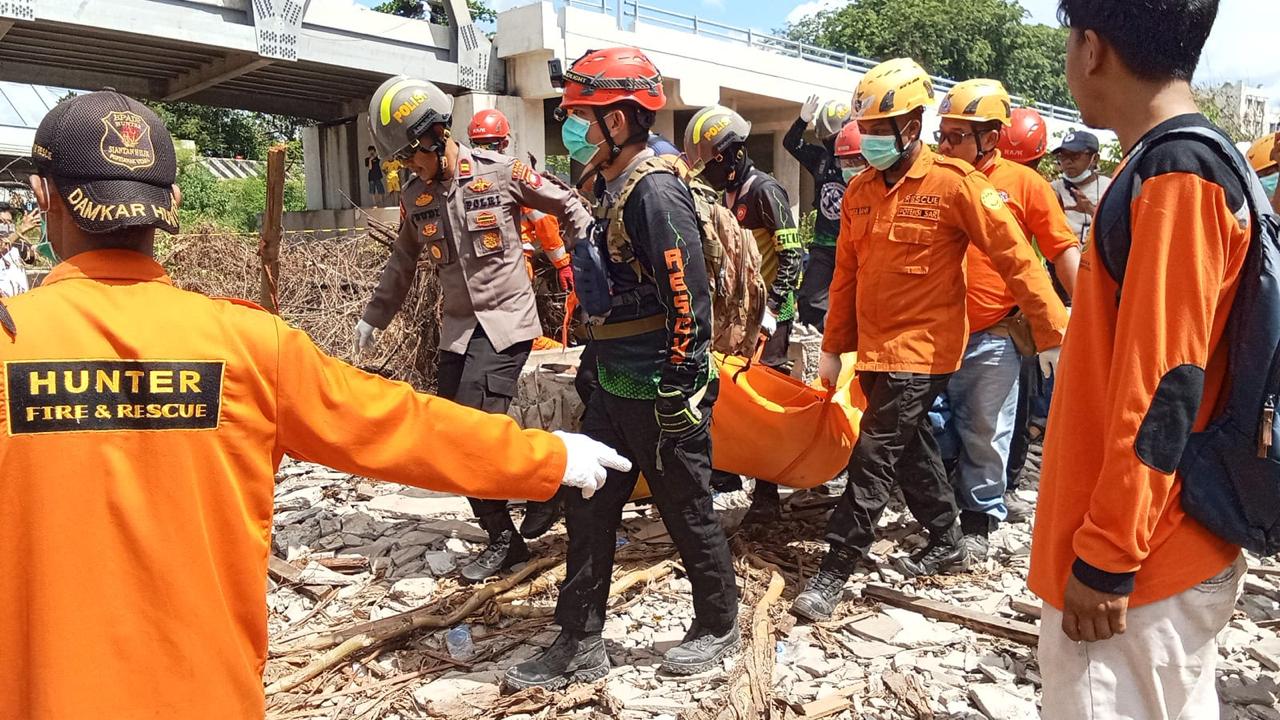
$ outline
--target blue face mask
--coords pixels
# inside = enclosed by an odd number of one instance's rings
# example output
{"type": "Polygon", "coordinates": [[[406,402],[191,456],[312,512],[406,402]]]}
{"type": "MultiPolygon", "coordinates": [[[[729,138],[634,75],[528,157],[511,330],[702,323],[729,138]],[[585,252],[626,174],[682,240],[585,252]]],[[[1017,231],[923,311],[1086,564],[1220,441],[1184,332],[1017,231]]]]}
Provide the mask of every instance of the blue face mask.
{"type": "Polygon", "coordinates": [[[846,184],[866,170],[866,165],[858,167],[842,167],[841,170],[842,176],[846,184]]]}
{"type": "Polygon", "coordinates": [[[1277,173],[1260,179],[1268,197],[1275,198],[1276,196],[1278,184],[1280,184],[1280,173],[1277,173]]]}
{"type": "Polygon", "coordinates": [[[862,135],[861,153],[870,165],[878,170],[884,171],[892,167],[903,156],[903,151],[898,148],[895,136],[862,135]]]}
{"type": "Polygon", "coordinates": [[[589,142],[587,138],[588,132],[594,123],[570,114],[565,120],[562,126],[562,140],[572,159],[584,165],[588,164],[595,156],[599,149],[599,145],[589,142]]]}
{"type": "Polygon", "coordinates": [[[56,265],[60,262],[60,258],[49,241],[47,234],[47,227],[45,219],[41,217],[41,233],[40,240],[34,247],[35,251],[51,263],[56,265]]]}

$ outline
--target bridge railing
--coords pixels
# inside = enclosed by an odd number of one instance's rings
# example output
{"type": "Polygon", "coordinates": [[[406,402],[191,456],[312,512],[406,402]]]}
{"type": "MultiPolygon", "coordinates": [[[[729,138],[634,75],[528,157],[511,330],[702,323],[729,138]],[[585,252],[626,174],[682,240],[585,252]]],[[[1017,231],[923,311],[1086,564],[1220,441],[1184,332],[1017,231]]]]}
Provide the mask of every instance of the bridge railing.
{"type": "MultiPolygon", "coordinates": [[[[649,24],[708,37],[856,72],[866,72],[879,63],[875,60],[815,46],[775,35],[711,20],[646,4],[637,0],[565,0],[567,5],[616,16],[620,26],[626,25],[628,21],[642,21],[649,24]]],[[[1072,108],[1037,102],[1029,102],[1018,96],[1011,96],[1015,105],[1032,107],[1044,115],[1068,122],[1081,122],[1080,112],[1072,108]]],[[[945,92],[956,85],[956,81],[934,76],[935,88],[945,92]]]]}

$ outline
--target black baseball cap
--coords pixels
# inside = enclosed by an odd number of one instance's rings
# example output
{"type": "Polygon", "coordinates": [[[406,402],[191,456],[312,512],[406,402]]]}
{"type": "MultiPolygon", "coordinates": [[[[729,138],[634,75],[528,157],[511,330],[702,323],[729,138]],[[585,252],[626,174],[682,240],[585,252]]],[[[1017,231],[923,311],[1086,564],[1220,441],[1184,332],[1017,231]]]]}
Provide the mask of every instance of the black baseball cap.
{"type": "Polygon", "coordinates": [[[1099,139],[1092,133],[1085,131],[1072,131],[1067,134],[1060,145],[1051,152],[1055,154],[1062,151],[1078,153],[1097,153],[1100,149],[1099,139]]]}
{"type": "Polygon", "coordinates": [[[129,227],[158,227],[175,234],[178,230],[178,215],[172,192],[177,170],[175,149],[170,133],[158,116],[140,102],[112,90],[79,95],[62,102],[48,113],[37,130],[31,155],[39,175],[53,179],[78,226],[88,233],[102,234],[129,227]]]}

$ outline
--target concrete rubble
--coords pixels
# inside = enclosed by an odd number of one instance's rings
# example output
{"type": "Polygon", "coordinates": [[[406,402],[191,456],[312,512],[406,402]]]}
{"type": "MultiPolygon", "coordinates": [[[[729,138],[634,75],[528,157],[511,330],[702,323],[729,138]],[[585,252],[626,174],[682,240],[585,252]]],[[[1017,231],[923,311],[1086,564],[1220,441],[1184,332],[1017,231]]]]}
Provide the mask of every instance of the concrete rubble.
{"type": "MultiPolygon", "coordinates": [[[[1025,588],[1031,524],[1004,526],[993,536],[992,557],[980,572],[909,582],[887,567],[890,558],[912,551],[923,542],[918,527],[898,504],[885,513],[873,560],[851,579],[836,619],[815,626],[796,624],[784,610],[822,557],[821,527],[833,498],[818,491],[784,494],[785,521],[765,530],[732,530],[736,555],[746,550],[780,567],[787,586],[771,617],[776,664],[771,678],[775,717],[884,718],[938,718],[1012,720],[1038,717],[1040,676],[1033,648],[862,598],[867,584],[882,584],[911,595],[1028,623],[1039,602],[1025,588]]],[[[678,571],[613,599],[604,633],[613,670],[599,686],[541,696],[502,698],[498,686],[504,670],[552,643],[556,629],[544,610],[555,603],[553,582],[514,603],[530,616],[506,616],[490,604],[464,621],[474,649],[465,657],[451,657],[444,628],[422,630],[371,652],[356,655],[295,690],[269,696],[269,717],[370,718],[615,718],[626,720],[685,718],[700,706],[718,706],[741,656],[725,662],[724,671],[680,679],[657,671],[662,653],[680,640],[692,619],[688,582],[678,571]]],[[[315,465],[290,461],[280,470],[272,552],[302,572],[300,583],[269,581],[267,597],[273,656],[265,672],[269,683],[295,670],[319,654],[277,654],[301,636],[387,617],[474,591],[460,586],[455,572],[484,537],[470,523],[466,500],[343,475],[315,465]]],[[[1235,616],[1223,634],[1218,673],[1223,719],[1278,720],[1280,575],[1251,574],[1235,616]]],[[[675,553],[652,507],[628,505],[619,539],[620,553],[649,559],[620,563],[619,573],[652,566],[675,553]]],[[[563,523],[531,545],[536,557],[563,558],[563,523]]],[[[721,497],[718,504],[728,525],[740,518],[743,498],[721,497]]],[[[760,585],[744,579],[744,623],[760,585]]],[[[1019,492],[1034,500],[1035,454],[1029,485],[1019,492]]]]}

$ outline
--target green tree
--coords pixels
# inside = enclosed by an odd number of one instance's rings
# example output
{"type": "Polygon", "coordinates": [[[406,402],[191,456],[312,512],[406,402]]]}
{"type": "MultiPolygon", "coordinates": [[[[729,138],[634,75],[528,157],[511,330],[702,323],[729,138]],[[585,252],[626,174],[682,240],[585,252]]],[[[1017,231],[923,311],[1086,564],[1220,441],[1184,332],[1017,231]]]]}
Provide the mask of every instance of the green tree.
{"type": "MultiPolygon", "coordinates": [[[[180,210],[180,224],[185,231],[204,225],[234,232],[255,232],[260,226],[260,218],[266,206],[266,184],[264,176],[220,181],[200,163],[200,156],[190,151],[179,151],[178,183],[183,193],[183,201],[180,210]]],[[[285,186],[285,211],[303,211],[306,207],[305,184],[299,175],[288,175],[285,186]]]]}
{"type": "Polygon", "coordinates": [[[1069,106],[1073,104],[1065,79],[1066,29],[1023,23],[1029,13],[1015,0],[851,0],[846,6],[812,15],[786,28],[787,37],[798,41],[869,58],[913,57],[933,74],[960,80],[984,77],[1001,80],[1014,93],[1045,102],[1069,106]]]}
{"type": "MultiPolygon", "coordinates": [[[[373,8],[375,11],[415,19],[425,19],[440,25],[449,25],[448,18],[442,2],[424,2],[424,0],[388,0],[373,8]]],[[[496,20],[496,12],[485,4],[484,0],[467,0],[467,4],[474,22],[492,22],[496,20]]]]}
{"type": "Polygon", "coordinates": [[[202,155],[213,157],[242,157],[246,159],[264,160],[269,147],[278,142],[293,142],[299,140],[304,121],[293,117],[266,114],[181,102],[149,102],[149,106],[161,117],[175,139],[194,141],[202,155]]]}

